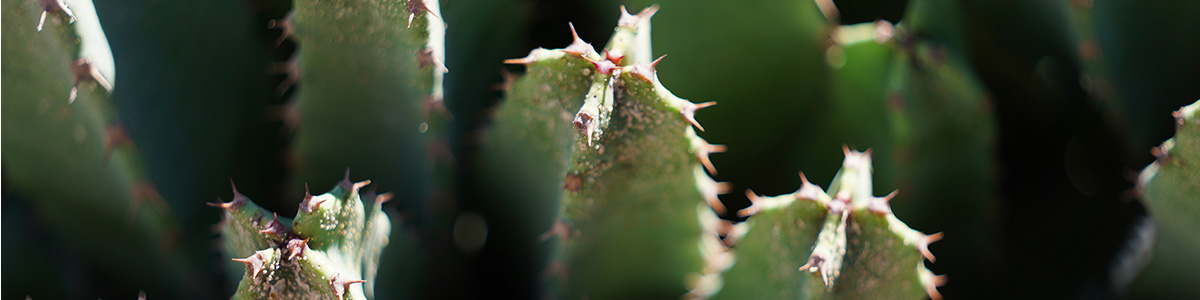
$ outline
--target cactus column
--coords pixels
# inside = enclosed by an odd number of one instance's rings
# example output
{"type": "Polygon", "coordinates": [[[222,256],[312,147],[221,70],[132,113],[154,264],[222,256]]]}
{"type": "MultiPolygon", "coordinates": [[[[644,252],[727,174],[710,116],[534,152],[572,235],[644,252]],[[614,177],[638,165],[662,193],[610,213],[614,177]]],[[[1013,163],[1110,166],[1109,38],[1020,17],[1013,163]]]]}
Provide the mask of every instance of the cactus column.
{"type": "MultiPolygon", "coordinates": [[[[508,61],[526,65],[529,74],[515,82],[508,90],[508,100],[500,109],[488,145],[515,152],[528,149],[523,155],[551,161],[539,165],[536,178],[546,180],[535,185],[544,198],[527,200],[534,207],[561,207],[561,217],[542,237],[559,247],[547,270],[552,290],[569,299],[601,299],[639,297],[673,298],[684,295],[707,296],[719,285],[719,273],[729,261],[716,233],[716,217],[709,203],[716,204],[721,186],[708,177],[704,169],[713,170],[707,154],[724,149],[696,137],[695,111],[714,103],[696,104],[675,96],[658,82],[655,67],[659,61],[651,61],[649,20],[658,7],[650,7],[634,16],[623,10],[618,25],[602,55],[576,36],[573,43],[564,49],[534,49],[527,57],[508,61]]],[[[488,162],[500,170],[503,162],[488,162]]]]}

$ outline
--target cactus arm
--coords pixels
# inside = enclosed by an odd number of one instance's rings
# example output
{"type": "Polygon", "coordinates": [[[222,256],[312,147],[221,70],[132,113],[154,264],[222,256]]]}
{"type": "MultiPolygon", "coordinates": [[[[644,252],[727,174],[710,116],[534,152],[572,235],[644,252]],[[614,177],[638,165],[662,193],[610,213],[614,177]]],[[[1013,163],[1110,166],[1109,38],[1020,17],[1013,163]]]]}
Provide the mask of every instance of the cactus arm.
{"type": "Polygon", "coordinates": [[[927,245],[941,238],[941,234],[927,235],[912,229],[893,215],[888,202],[896,193],[877,198],[872,193],[870,151],[864,153],[845,149],[846,158],[841,169],[828,190],[824,191],[801,176],[803,184],[795,193],[774,197],[760,197],[748,192],[754,205],[738,213],[751,218],[732,236],[739,261],[726,273],[727,283],[714,298],[741,298],[755,296],[770,298],[814,299],[870,299],[891,298],[908,299],[924,297],[941,298],[935,287],[944,283],[944,277],[934,276],[923,264],[923,259],[934,260],[927,245]],[[796,253],[798,249],[811,249],[807,256],[796,253]]]}

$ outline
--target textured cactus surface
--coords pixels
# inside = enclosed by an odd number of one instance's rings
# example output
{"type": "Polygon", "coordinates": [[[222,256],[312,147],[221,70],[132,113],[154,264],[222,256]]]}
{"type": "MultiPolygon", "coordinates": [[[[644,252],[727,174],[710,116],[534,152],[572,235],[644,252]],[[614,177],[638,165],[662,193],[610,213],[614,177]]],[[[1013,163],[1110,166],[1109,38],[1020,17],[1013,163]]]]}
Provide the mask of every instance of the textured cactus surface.
{"type": "Polygon", "coordinates": [[[1200,212],[1200,166],[1196,166],[1200,159],[1200,101],[1175,111],[1176,135],[1153,150],[1156,160],[1142,171],[1138,181],[1140,191],[1157,225],[1158,238],[1153,260],[1147,270],[1143,284],[1161,291],[1147,291],[1142,293],[1166,297],[1173,293],[1189,292],[1200,292],[1188,279],[1178,277],[1197,274],[1195,261],[1187,259],[1200,250],[1200,241],[1193,232],[1200,224],[1196,217],[1200,212]]]}
{"type": "Polygon", "coordinates": [[[509,90],[510,100],[499,110],[492,142],[499,147],[525,147],[539,159],[549,160],[536,169],[548,171],[535,177],[546,181],[537,184],[547,197],[539,205],[554,207],[561,201],[561,218],[542,237],[561,246],[546,271],[553,279],[550,287],[566,298],[679,297],[686,294],[707,295],[721,268],[715,260],[725,251],[718,241],[714,226],[715,216],[707,203],[715,203],[720,186],[705,174],[709,153],[721,150],[696,136],[694,112],[713,103],[696,104],[672,95],[658,80],[654,69],[659,61],[651,61],[650,19],[658,9],[652,6],[635,15],[624,11],[602,56],[577,36],[571,45],[562,49],[534,49],[527,57],[508,61],[528,65],[529,75],[516,81],[509,90]]]}
{"type": "Polygon", "coordinates": [[[717,298],[830,299],[913,299],[926,297],[941,298],[936,289],[945,280],[925,268],[923,261],[935,259],[928,249],[929,244],[940,239],[942,234],[926,235],[910,228],[893,214],[889,202],[896,194],[878,197],[873,194],[870,151],[864,153],[846,149],[844,165],[826,191],[811,183],[801,173],[802,187],[793,193],[772,197],[759,197],[748,191],[754,205],[739,211],[739,215],[752,215],[747,223],[736,225],[727,241],[736,242],[737,263],[725,273],[726,283],[717,298]]]}
{"type": "Polygon", "coordinates": [[[282,21],[284,31],[298,45],[293,61],[285,63],[289,78],[281,88],[286,89],[295,83],[294,123],[297,128],[295,155],[298,170],[296,185],[306,182],[319,182],[335,180],[329,176],[347,167],[386,184],[380,188],[402,192],[406,198],[423,199],[429,192],[431,164],[427,163],[431,114],[437,117],[444,111],[441,83],[444,71],[444,28],[437,1],[412,0],[406,1],[372,1],[350,0],[326,1],[298,0],[287,20],[282,21]]]}
{"type": "Polygon", "coordinates": [[[179,273],[158,277],[148,274],[160,265],[186,270],[177,260],[168,256],[173,238],[177,237],[179,224],[172,212],[149,181],[139,153],[127,136],[109,96],[107,82],[80,51],[80,38],[74,25],[75,17],[61,1],[43,2],[44,8],[33,1],[5,0],[3,4],[3,91],[4,181],[15,188],[26,192],[35,213],[55,231],[67,237],[64,241],[76,250],[75,254],[95,260],[99,268],[112,271],[123,270],[129,280],[152,282],[176,290],[183,281],[179,273]],[[148,263],[129,265],[128,261],[144,261],[148,263]]]}
{"type": "Polygon", "coordinates": [[[210,204],[224,209],[225,213],[220,226],[227,254],[234,257],[233,261],[245,264],[245,272],[233,299],[374,299],[372,288],[382,251],[388,243],[392,224],[382,209],[382,204],[392,197],[388,193],[364,199],[359,190],[371,181],[351,182],[348,176],[327,193],[319,195],[306,194],[294,219],[282,219],[260,207],[235,189],[233,201],[210,204]]]}

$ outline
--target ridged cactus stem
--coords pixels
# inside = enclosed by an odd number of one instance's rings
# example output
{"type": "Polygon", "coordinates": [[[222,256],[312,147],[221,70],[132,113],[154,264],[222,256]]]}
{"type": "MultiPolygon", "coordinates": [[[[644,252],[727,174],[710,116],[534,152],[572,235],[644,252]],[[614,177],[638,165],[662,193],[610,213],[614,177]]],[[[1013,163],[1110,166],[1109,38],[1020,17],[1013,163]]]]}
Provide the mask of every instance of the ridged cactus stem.
{"type": "MultiPolygon", "coordinates": [[[[509,99],[499,110],[490,148],[507,153],[521,147],[555,157],[554,163],[537,168],[554,172],[543,176],[560,179],[539,181],[561,198],[560,217],[542,237],[558,247],[547,271],[553,293],[565,298],[692,297],[705,298],[720,288],[720,274],[733,260],[717,236],[723,224],[713,211],[723,209],[716,196],[729,188],[712,180],[704,170],[716,171],[707,155],[725,150],[722,146],[710,144],[696,135],[696,129],[704,129],[694,120],[696,111],[715,103],[696,104],[673,95],[658,79],[655,68],[661,60],[651,60],[649,22],[658,7],[652,6],[634,15],[622,8],[621,18],[602,56],[575,34],[572,44],[562,49],[535,49],[526,57],[505,62],[526,65],[530,73],[515,83],[508,91],[509,99]],[[531,140],[527,136],[535,133],[549,140],[531,140]]],[[[548,204],[558,201],[543,199],[548,204]]]]}
{"type": "Polygon", "coordinates": [[[926,296],[940,300],[936,287],[944,283],[944,277],[933,275],[923,264],[923,259],[935,260],[928,248],[929,244],[940,239],[942,234],[926,235],[910,228],[892,214],[889,201],[896,196],[896,191],[878,198],[872,192],[870,151],[858,152],[844,148],[845,158],[843,165],[826,192],[811,182],[801,173],[802,186],[795,193],[771,197],[761,197],[747,190],[747,194],[754,204],[738,213],[742,216],[751,216],[748,222],[734,226],[727,241],[735,246],[739,261],[726,273],[727,283],[717,296],[732,298],[866,299],[908,299],[926,296]],[[810,249],[807,255],[796,253],[802,249],[810,249]]]}
{"type": "Polygon", "coordinates": [[[391,199],[390,193],[370,197],[370,209],[366,209],[358,192],[371,181],[351,182],[347,171],[346,177],[328,193],[314,196],[307,191],[294,220],[282,220],[258,206],[234,189],[234,199],[229,202],[209,204],[225,211],[221,225],[227,254],[234,257],[232,261],[245,264],[245,273],[233,299],[373,299],[372,287],[382,249],[388,244],[391,223],[382,209],[382,203],[391,199]]]}

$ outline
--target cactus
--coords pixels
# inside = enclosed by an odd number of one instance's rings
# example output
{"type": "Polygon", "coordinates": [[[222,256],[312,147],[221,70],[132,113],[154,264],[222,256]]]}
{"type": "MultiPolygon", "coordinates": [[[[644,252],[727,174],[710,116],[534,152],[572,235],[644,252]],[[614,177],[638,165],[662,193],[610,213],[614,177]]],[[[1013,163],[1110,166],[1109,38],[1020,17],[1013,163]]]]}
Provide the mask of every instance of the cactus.
{"type": "Polygon", "coordinates": [[[298,44],[293,61],[285,63],[289,78],[281,88],[296,83],[294,111],[297,134],[294,148],[297,172],[297,183],[330,181],[329,175],[347,167],[386,184],[380,188],[404,192],[403,199],[425,199],[429,192],[431,165],[427,159],[432,131],[444,131],[443,124],[431,123],[430,118],[440,121],[444,112],[442,79],[446,69],[444,65],[444,29],[437,1],[412,0],[408,1],[323,1],[297,0],[289,16],[283,21],[284,34],[298,44]]]}
{"type": "Polygon", "coordinates": [[[655,68],[659,60],[651,61],[649,21],[658,7],[650,7],[633,16],[624,10],[603,56],[576,35],[572,44],[562,49],[534,49],[527,57],[508,61],[526,65],[530,74],[516,81],[508,91],[509,99],[499,110],[490,143],[501,149],[527,149],[529,157],[549,161],[534,168],[547,172],[535,175],[536,189],[546,197],[532,200],[535,207],[561,207],[561,218],[541,237],[560,245],[546,273],[556,279],[550,286],[566,298],[678,297],[685,294],[706,296],[718,285],[724,248],[717,240],[713,210],[706,202],[720,208],[716,195],[722,187],[707,176],[704,169],[713,170],[707,155],[722,149],[697,137],[693,128],[704,129],[695,121],[694,112],[713,103],[696,104],[672,95],[657,79],[655,68]]]}
{"type": "Polygon", "coordinates": [[[109,96],[110,84],[91,61],[106,53],[81,51],[77,25],[95,22],[95,13],[70,14],[63,1],[43,1],[40,8],[34,1],[4,0],[3,75],[4,94],[3,125],[4,178],[7,192],[9,184],[30,201],[33,212],[51,229],[62,236],[65,244],[71,247],[71,255],[83,257],[96,262],[96,268],[125,274],[122,281],[153,282],[164,290],[181,289],[187,268],[178,257],[171,257],[173,241],[179,237],[180,224],[172,210],[157,193],[154,183],[149,180],[140,153],[130,140],[109,96]],[[160,268],[174,268],[182,272],[159,274],[154,271],[160,268]],[[129,265],[128,261],[142,261],[147,263],[129,265]]]}
{"type": "Polygon", "coordinates": [[[390,194],[363,196],[359,191],[371,181],[351,182],[347,171],[346,177],[327,193],[314,196],[307,192],[294,219],[280,219],[254,203],[235,188],[232,201],[209,204],[224,209],[225,213],[220,226],[224,237],[227,254],[236,257],[232,260],[245,264],[245,274],[233,299],[369,299],[374,298],[372,288],[383,248],[387,245],[392,223],[382,209],[382,204],[392,198],[390,194]]]}
{"type": "Polygon", "coordinates": [[[1144,285],[1141,295],[1156,295],[1164,297],[1186,293],[1198,292],[1197,287],[1185,278],[1193,278],[1197,274],[1194,261],[1189,259],[1200,249],[1200,239],[1196,238],[1193,232],[1200,224],[1195,217],[1200,211],[1200,168],[1196,164],[1200,159],[1200,101],[1179,109],[1174,114],[1177,132],[1175,136],[1152,150],[1156,160],[1142,171],[1138,180],[1138,188],[1157,225],[1157,244],[1153,258],[1140,285],[1144,285]]]}
{"type": "Polygon", "coordinates": [[[928,248],[929,244],[940,239],[942,234],[925,235],[908,227],[894,215],[888,202],[895,196],[895,192],[883,197],[873,196],[870,152],[858,152],[844,148],[845,158],[843,165],[826,192],[810,182],[801,174],[802,187],[793,193],[772,197],[759,197],[748,190],[747,195],[754,205],[738,212],[742,216],[751,216],[748,222],[736,225],[727,242],[736,242],[737,263],[725,273],[726,283],[716,298],[845,299],[911,299],[926,296],[941,299],[936,287],[944,283],[945,277],[935,275],[924,266],[923,259],[935,260],[928,248]]]}

